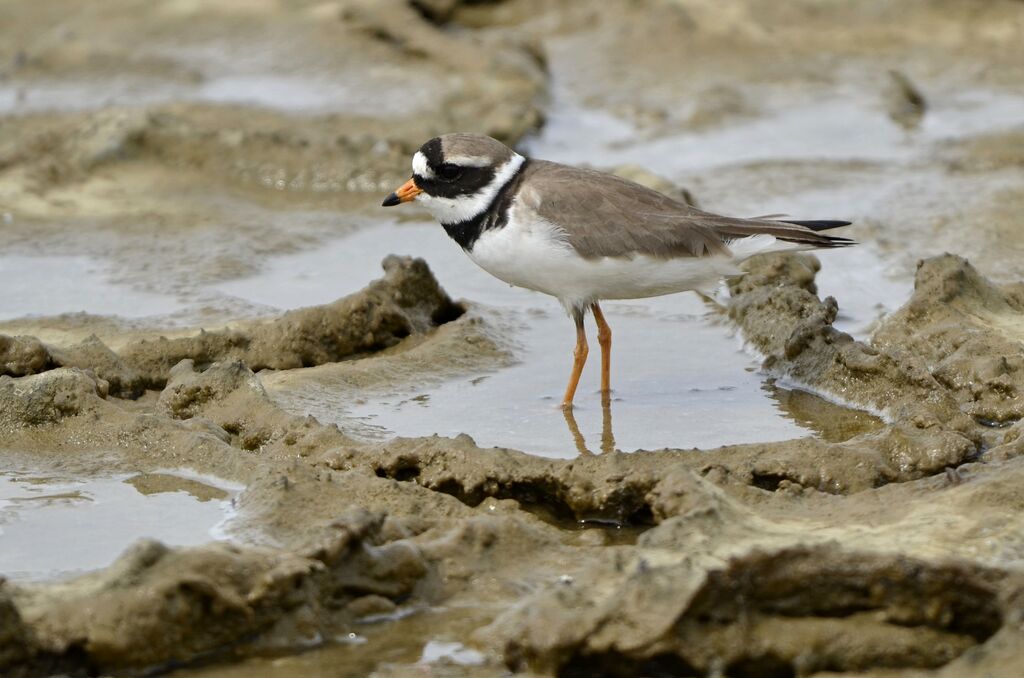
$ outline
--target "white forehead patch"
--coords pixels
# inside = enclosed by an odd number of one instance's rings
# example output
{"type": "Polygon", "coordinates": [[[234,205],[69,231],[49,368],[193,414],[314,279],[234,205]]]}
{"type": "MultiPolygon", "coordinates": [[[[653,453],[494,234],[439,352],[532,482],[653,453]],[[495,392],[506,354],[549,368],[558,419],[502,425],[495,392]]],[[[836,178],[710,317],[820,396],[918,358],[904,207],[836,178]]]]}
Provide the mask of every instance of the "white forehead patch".
{"type": "Polygon", "coordinates": [[[426,158],[419,150],[413,155],[412,165],[413,173],[422,177],[430,179],[436,178],[434,173],[430,168],[426,158]]]}

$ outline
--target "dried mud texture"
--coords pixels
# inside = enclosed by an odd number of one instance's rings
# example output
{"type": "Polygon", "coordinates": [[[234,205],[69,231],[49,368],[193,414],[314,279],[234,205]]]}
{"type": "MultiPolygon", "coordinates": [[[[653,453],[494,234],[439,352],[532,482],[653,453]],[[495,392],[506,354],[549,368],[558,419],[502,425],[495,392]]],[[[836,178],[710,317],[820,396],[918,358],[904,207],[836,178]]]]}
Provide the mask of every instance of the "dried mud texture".
{"type": "Polygon", "coordinates": [[[872,344],[880,349],[911,351],[924,359],[933,377],[954,396],[965,412],[980,422],[988,424],[1007,424],[1024,418],[1024,284],[997,285],[984,278],[969,262],[960,257],[949,255],[921,262],[917,272],[913,297],[898,312],[887,317],[873,336],[872,344]]]}
{"type": "Polygon", "coordinates": [[[130,366],[116,353],[108,347],[94,334],[82,341],[64,348],[53,347],[49,349],[53,361],[60,366],[89,370],[107,383],[110,394],[124,398],[132,398],[141,395],[149,383],[144,376],[130,366]]]}
{"type": "Polygon", "coordinates": [[[67,348],[48,348],[33,337],[0,337],[5,374],[19,376],[64,366],[90,370],[105,382],[109,393],[122,397],[136,397],[146,388],[163,388],[173,367],[186,358],[202,368],[219,361],[240,360],[253,369],[290,369],[318,365],[387,348],[412,335],[425,333],[437,326],[458,318],[465,310],[450,299],[437,283],[424,260],[391,256],[383,262],[385,276],[359,292],[329,304],[294,310],[270,321],[243,323],[236,328],[206,332],[186,337],[135,340],[115,353],[94,336],[67,348]]]}
{"type": "Polygon", "coordinates": [[[48,346],[34,337],[0,335],[0,360],[4,360],[0,375],[16,377],[39,373],[61,367],[88,369],[106,382],[109,393],[122,397],[138,397],[146,387],[145,380],[97,337],[93,335],[79,343],[61,348],[48,346]]]}

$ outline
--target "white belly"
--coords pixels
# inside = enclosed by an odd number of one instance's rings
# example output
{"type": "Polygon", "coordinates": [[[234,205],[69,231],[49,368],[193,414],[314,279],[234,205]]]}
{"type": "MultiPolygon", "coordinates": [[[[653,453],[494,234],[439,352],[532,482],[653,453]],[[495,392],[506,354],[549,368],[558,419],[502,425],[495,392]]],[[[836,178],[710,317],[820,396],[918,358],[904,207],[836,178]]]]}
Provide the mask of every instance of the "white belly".
{"type": "Polygon", "coordinates": [[[687,257],[664,259],[640,255],[629,258],[614,258],[584,259],[572,249],[549,223],[536,219],[525,221],[517,218],[514,208],[509,222],[502,228],[483,232],[468,254],[474,262],[494,276],[512,285],[542,292],[557,297],[567,308],[583,306],[604,299],[629,299],[657,296],[697,289],[713,290],[722,277],[737,274],[736,262],[751,255],[750,249],[759,250],[770,248],[776,239],[758,237],[759,241],[736,252],[737,257],[687,257]]]}

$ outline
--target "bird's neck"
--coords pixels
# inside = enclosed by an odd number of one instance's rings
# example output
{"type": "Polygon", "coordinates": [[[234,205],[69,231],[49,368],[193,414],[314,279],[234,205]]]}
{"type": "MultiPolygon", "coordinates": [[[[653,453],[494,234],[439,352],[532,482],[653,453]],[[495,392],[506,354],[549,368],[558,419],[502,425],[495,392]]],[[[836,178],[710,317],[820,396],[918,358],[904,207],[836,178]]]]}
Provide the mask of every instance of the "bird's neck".
{"type": "Polygon", "coordinates": [[[476,241],[485,231],[502,227],[507,223],[509,211],[530,160],[516,154],[495,177],[494,181],[484,189],[488,194],[489,199],[480,211],[464,219],[441,223],[447,234],[465,250],[471,250],[476,241]]]}

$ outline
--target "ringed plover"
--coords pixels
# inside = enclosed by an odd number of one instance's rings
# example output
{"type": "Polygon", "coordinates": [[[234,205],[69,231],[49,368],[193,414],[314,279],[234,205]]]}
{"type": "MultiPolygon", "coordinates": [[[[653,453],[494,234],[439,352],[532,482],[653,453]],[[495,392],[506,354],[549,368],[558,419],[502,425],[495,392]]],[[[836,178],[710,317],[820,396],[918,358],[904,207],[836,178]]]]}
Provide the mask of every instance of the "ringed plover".
{"type": "Polygon", "coordinates": [[[576,325],[576,342],[572,371],[561,405],[570,409],[588,353],[584,316],[588,309],[594,314],[601,348],[601,391],[606,400],[610,392],[611,331],[598,303],[603,300],[643,298],[693,290],[713,290],[723,278],[741,274],[736,265],[755,254],[785,250],[845,247],[854,241],[821,233],[851,222],[782,220],[776,215],[747,219],[710,214],[633,182],[606,173],[525,157],[489,136],[455,132],[428,140],[412,157],[412,177],[383,201],[385,207],[415,200],[424,205],[476,264],[504,282],[557,297],[576,325]]]}

